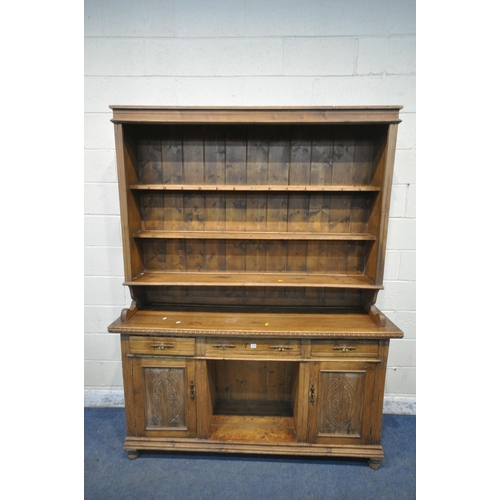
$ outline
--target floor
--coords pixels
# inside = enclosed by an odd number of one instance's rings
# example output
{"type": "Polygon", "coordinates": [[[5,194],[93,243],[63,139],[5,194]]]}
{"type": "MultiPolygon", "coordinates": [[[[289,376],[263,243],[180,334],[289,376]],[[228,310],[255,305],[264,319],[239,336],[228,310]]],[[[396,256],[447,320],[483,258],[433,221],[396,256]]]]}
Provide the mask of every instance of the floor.
{"type": "Polygon", "coordinates": [[[410,500],[416,498],[416,417],[412,415],[383,415],[382,445],[386,456],[379,470],[372,470],[363,459],[309,458],[285,456],[268,456],[196,453],[142,452],[136,460],[129,460],[123,449],[125,434],[125,414],[123,408],[85,408],[85,459],[84,464],[85,498],[95,500],[129,499],[152,500],[160,499],[235,500],[255,499],[276,500],[324,500],[328,499],[357,500],[410,500]]]}

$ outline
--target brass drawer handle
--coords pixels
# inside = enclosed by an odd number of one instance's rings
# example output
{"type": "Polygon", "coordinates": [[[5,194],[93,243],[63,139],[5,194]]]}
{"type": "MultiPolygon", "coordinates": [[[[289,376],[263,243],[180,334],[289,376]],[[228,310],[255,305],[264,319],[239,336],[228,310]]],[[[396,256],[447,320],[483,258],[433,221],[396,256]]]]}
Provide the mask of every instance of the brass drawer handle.
{"type": "Polygon", "coordinates": [[[228,344],[215,344],[211,346],[218,349],[235,348],[236,346],[237,345],[228,344]]]}
{"type": "Polygon", "coordinates": [[[151,344],[150,347],[154,349],[158,349],[162,350],[168,348],[166,349],[174,348],[175,346],[171,344],[151,344]]]}
{"type": "Polygon", "coordinates": [[[358,348],[354,347],[348,347],[345,346],[341,347],[334,347],[331,349],[335,350],[339,350],[343,352],[347,352],[352,350],[356,350],[358,348]]]}
{"type": "Polygon", "coordinates": [[[268,348],[272,349],[276,349],[280,351],[288,350],[293,349],[293,346],[271,346],[268,348]]]}

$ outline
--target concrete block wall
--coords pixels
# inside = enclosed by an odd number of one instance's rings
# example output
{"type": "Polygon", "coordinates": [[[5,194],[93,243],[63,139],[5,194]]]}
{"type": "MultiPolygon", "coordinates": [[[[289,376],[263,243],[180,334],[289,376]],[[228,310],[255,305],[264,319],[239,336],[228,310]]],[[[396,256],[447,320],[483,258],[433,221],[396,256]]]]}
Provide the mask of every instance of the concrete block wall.
{"type": "Polygon", "coordinates": [[[117,181],[110,104],[137,105],[381,105],[396,104],[404,106],[398,136],[387,253],[385,288],[379,295],[378,305],[405,333],[405,338],[391,343],[386,389],[386,412],[415,413],[416,373],[416,197],[415,139],[416,113],[415,90],[415,0],[225,0],[85,0],[84,160],[85,344],[85,388],[87,405],[121,405],[123,400],[119,337],[107,333],[107,327],[131,301],[124,286],[117,181]]]}

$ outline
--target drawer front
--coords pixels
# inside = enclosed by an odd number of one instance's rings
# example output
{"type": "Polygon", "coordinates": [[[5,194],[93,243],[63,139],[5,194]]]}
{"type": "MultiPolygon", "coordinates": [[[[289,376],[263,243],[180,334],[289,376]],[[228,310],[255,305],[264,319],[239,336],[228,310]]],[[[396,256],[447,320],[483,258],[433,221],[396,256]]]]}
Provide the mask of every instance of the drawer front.
{"type": "Polygon", "coordinates": [[[368,341],[358,340],[354,341],[348,340],[333,340],[329,341],[313,341],[311,345],[311,357],[337,357],[342,358],[363,357],[376,358],[378,355],[378,341],[368,341]]]}
{"type": "Polygon", "coordinates": [[[257,357],[275,359],[299,359],[301,356],[299,340],[284,340],[250,339],[220,338],[215,339],[206,338],[206,357],[226,358],[232,358],[257,357]]]}
{"type": "Polygon", "coordinates": [[[168,337],[132,336],[130,339],[130,353],[133,354],[154,355],[175,356],[194,356],[195,352],[195,338],[186,338],[168,337]]]}

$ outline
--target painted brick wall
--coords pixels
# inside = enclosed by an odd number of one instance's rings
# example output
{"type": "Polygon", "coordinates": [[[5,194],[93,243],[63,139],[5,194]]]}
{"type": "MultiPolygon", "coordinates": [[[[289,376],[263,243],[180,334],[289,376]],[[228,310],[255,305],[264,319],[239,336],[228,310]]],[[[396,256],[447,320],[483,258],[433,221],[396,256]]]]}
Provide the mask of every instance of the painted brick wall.
{"type": "Polygon", "coordinates": [[[244,0],[85,0],[85,180],[85,305],[85,390],[119,393],[122,381],[118,335],[107,334],[107,327],[130,302],[127,290],[122,285],[123,275],[117,182],[110,104],[136,105],[403,105],[402,122],[399,128],[386,262],[385,289],[379,295],[378,305],[405,333],[405,338],[391,343],[385,396],[396,398],[415,398],[416,276],[415,69],[415,0],[244,0]]]}

